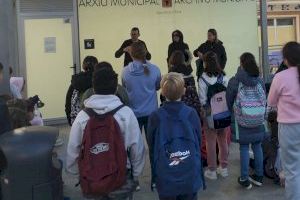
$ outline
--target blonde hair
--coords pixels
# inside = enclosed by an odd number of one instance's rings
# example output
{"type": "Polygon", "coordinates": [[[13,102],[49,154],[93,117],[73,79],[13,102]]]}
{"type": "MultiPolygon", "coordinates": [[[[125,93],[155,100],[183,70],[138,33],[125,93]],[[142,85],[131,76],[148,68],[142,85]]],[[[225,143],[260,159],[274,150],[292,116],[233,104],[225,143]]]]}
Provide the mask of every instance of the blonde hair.
{"type": "Polygon", "coordinates": [[[185,91],[185,86],[183,76],[180,74],[175,72],[171,72],[167,74],[163,76],[163,77],[160,84],[162,89],[162,95],[166,97],[169,101],[175,101],[179,99],[184,95],[185,91]]]}

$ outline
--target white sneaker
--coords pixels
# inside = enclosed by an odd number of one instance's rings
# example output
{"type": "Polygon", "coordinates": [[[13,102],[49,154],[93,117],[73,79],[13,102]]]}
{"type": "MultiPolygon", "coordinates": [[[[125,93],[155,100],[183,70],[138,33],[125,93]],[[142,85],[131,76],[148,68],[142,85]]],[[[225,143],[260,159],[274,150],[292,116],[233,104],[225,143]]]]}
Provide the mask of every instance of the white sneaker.
{"type": "Polygon", "coordinates": [[[228,169],[226,168],[218,167],[217,170],[217,174],[221,175],[224,179],[225,178],[229,176],[228,169]]]}
{"type": "Polygon", "coordinates": [[[207,169],[204,174],[205,177],[211,180],[217,180],[217,175],[216,171],[212,171],[208,169],[207,169]]]}
{"type": "Polygon", "coordinates": [[[62,146],[64,144],[64,140],[61,138],[59,138],[55,141],[57,142],[53,145],[56,147],[62,146]]]}

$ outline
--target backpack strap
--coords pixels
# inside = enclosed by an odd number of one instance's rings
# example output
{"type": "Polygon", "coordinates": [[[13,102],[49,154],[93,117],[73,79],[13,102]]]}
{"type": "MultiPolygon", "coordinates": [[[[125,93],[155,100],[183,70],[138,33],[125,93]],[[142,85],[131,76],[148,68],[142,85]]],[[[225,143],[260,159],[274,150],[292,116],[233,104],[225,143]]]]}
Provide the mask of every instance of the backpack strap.
{"type": "Polygon", "coordinates": [[[217,79],[217,83],[223,84],[223,80],[224,76],[222,74],[218,76],[217,79]]]}
{"type": "Polygon", "coordinates": [[[112,115],[113,115],[117,113],[118,111],[124,107],[126,106],[123,104],[122,104],[113,110],[108,113],[112,115]]]}
{"type": "Polygon", "coordinates": [[[83,110],[90,118],[94,116],[95,116],[99,115],[91,108],[84,108],[83,110]]]}
{"type": "Polygon", "coordinates": [[[201,76],[200,79],[202,79],[207,86],[208,88],[210,85],[207,80],[202,77],[204,76],[201,76]]]}
{"type": "Polygon", "coordinates": [[[85,107],[84,112],[86,112],[86,115],[87,113],[89,117],[100,116],[100,117],[103,116],[109,115],[113,115],[119,111],[119,110],[125,106],[124,104],[121,105],[111,111],[104,114],[100,115],[97,113],[91,108],[86,108],[85,107]]]}

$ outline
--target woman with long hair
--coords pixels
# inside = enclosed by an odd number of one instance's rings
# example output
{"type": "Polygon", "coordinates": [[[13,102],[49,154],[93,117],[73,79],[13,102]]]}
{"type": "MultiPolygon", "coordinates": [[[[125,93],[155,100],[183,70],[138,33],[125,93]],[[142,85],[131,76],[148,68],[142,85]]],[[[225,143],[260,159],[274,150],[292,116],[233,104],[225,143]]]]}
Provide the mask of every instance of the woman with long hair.
{"type": "Polygon", "coordinates": [[[268,105],[272,107],[276,107],[278,111],[277,119],[278,123],[279,136],[280,154],[283,166],[283,170],[286,178],[285,184],[286,196],[288,200],[296,200],[300,199],[300,158],[300,55],[300,44],[296,42],[289,42],[284,47],[282,51],[284,62],[288,68],[288,69],[276,74],[273,80],[269,94],[268,101],[268,105]]]}

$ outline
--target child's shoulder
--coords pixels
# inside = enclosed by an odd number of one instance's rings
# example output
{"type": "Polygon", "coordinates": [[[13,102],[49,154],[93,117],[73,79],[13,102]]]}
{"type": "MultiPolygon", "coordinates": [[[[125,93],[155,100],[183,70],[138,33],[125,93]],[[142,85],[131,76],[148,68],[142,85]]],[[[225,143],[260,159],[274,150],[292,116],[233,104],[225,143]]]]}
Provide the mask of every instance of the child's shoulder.
{"type": "MultiPolygon", "coordinates": [[[[178,109],[178,113],[182,112],[184,114],[190,113],[194,111],[195,110],[191,107],[187,105],[183,102],[179,103],[181,104],[176,105],[178,109]]],[[[171,111],[169,107],[163,105],[162,107],[161,107],[156,111],[158,115],[160,114],[161,116],[162,112],[167,112],[169,114],[175,114],[172,112],[174,112],[173,108],[171,111]]]]}

